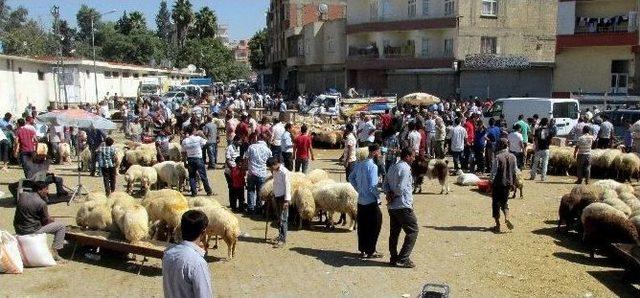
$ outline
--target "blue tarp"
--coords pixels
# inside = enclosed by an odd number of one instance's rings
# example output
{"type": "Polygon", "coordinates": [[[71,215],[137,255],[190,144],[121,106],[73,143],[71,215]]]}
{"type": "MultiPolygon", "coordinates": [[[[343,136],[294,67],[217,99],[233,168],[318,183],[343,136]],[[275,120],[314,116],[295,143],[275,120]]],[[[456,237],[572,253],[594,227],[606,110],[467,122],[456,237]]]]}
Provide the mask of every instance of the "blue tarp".
{"type": "Polygon", "coordinates": [[[193,85],[206,85],[211,86],[212,84],[212,79],[210,78],[193,78],[191,79],[190,79],[188,84],[193,85]]]}

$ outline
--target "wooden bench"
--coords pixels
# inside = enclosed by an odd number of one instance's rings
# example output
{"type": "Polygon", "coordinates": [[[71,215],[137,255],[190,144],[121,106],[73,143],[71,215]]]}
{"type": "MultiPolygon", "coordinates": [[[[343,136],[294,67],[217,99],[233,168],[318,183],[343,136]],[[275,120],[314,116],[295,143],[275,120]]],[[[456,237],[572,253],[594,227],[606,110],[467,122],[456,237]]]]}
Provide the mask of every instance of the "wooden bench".
{"type": "Polygon", "coordinates": [[[137,274],[139,274],[147,257],[162,259],[167,246],[167,242],[151,241],[141,242],[146,245],[128,243],[124,240],[110,238],[110,233],[105,231],[83,230],[82,228],[75,226],[68,226],[65,238],[67,241],[75,243],[73,249],[70,259],[73,261],[78,245],[98,247],[109,250],[124,253],[129,253],[145,257],[139,266],[137,274]]]}

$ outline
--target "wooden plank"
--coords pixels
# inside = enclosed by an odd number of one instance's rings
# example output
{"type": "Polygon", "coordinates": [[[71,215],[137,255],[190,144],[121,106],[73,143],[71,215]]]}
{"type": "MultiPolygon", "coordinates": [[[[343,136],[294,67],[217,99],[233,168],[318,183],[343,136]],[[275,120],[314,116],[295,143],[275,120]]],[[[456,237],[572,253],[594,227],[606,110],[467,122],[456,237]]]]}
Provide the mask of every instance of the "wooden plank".
{"type": "Polygon", "coordinates": [[[66,240],[74,242],[80,245],[95,246],[114,251],[133,254],[162,259],[164,252],[166,248],[166,244],[158,241],[148,242],[149,246],[137,245],[126,242],[108,238],[109,233],[100,231],[86,231],[88,234],[76,227],[69,227],[70,231],[66,233],[65,238],[66,240]]]}

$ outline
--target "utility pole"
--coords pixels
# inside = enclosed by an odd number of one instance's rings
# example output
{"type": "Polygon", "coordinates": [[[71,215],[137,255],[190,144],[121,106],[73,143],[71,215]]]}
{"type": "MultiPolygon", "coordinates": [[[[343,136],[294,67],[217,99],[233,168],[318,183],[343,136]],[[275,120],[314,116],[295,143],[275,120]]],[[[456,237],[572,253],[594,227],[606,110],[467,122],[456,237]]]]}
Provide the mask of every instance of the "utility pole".
{"type": "Polygon", "coordinates": [[[60,87],[62,87],[64,92],[64,97],[65,103],[68,107],[68,97],[65,80],[64,79],[65,77],[63,61],[63,47],[62,42],[64,38],[60,31],[60,15],[58,6],[54,5],[51,10],[51,13],[54,19],[54,34],[56,37],[58,42],[57,61],[57,68],[58,90],[56,98],[55,108],[59,110],[60,98],[60,87]]]}

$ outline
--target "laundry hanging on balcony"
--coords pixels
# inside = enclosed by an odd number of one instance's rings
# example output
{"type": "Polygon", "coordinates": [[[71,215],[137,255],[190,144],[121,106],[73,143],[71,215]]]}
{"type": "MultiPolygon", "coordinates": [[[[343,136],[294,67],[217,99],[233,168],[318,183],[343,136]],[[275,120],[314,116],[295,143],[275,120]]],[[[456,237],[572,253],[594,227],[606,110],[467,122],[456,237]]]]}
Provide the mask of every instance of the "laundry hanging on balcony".
{"type": "MultiPolygon", "coordinates": [[[[607,18],[580,17],[576,17],[576,27],[586,29],[585,31],[592,33],[600,31],[610,31],[611,27],[616,27],[620,25],[629,21],[629,16],[625,15],[616,16],[607,18]]],[[[626,30],[626,27],[623,28],[626,30]]]]}

